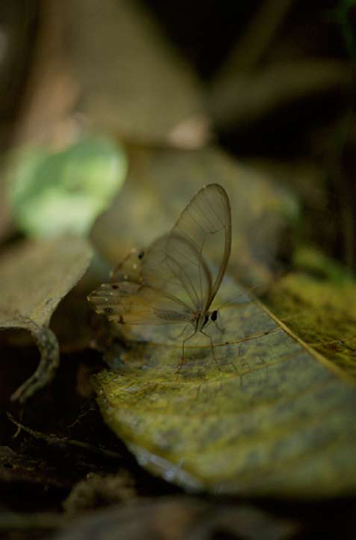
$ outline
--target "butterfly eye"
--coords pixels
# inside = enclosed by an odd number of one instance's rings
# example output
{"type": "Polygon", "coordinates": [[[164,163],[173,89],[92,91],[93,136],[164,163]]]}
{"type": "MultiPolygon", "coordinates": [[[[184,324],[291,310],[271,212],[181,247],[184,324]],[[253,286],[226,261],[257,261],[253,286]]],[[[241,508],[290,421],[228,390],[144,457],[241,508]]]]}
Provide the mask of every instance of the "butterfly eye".
{"type": "Polygon", "coordinates": [[[104,311],[106,315],[109,315],[113,313],[113,309],[109,307],[105,307],[107,308],[104,308],[104,311]]]}
{"type": "Polygon", "coordinates": [[[113,285],[112,283],[111,288],[115,290],[119,288],[118,285],[114,284],[113,285]]]}
{"type": "Polygon", "coordinates": [[[140,260],[143,259],[143,258],[145,254],[144,250],[143,252],[142,250],[140,253],[139,251],[138,257],[140,260]]]}
{"type": "Polygon", "coordinates": [[[218,314],[217,310],[214,310],[211,314],[211,319],[214,323],[217,320],[218,314]]]}

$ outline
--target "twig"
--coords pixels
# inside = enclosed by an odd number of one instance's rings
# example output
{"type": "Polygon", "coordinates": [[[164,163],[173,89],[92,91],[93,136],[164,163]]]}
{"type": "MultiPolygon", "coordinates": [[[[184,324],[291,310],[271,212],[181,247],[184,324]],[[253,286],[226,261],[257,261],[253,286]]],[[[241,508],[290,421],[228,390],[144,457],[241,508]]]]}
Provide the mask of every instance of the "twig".
{"type": "Polygon", "coordinates": [[[68,445],[78,447],[89,451],[97,454],[104,455],[111,458],[117,459],[121,459],[122,455],[119,453],[114,451],[98,448],[90,444],[65,437],[59,437],[55,435],[47,435],[27,427],[15,420],[13,416],[7,411],[7,416],[10,421],[16,425],[19,429],[23,429],[24,431],[32,436],[37,439],[43,440],[49,444],[57,446],[60,445],[68,445]]]}

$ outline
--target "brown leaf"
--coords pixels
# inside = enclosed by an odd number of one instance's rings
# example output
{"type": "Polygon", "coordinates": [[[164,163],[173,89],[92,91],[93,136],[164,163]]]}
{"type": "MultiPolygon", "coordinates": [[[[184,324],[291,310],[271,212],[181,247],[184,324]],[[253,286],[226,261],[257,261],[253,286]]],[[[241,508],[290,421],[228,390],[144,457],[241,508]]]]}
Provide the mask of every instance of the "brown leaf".
{"type": "Polygon", "coordinates": [[[107,475],[99,475],[94,473],[88,474],[86,478],[77,483],[72,490],[68,498],[64,501],[63,506],[66,513],[73,515],[117,503],[124,502],[135,497],[135,491],[132,480],[128,474],[123,469],[119,474],[107,475]]]}
{"type": "Polygon", "coordinates": [[[157,501],[149,499],[128,504],[121,508],[115,508],[97,513],[93,516],[78,521],[56,536],[56,540],[84,540],[91,536],[95,529],[95,538],[99,540],[111,539],[140,540],[147,538],[155,538],[163,540],[203,540],[215,538],[247,538],[251,540],[257,540],[261,538],[272,540],[279,540],[292,538],[299,526],[291,521],[274,517],[260,510],[248,505],[234,506],[223,506],[215,505],[197,499],[180,497],[172,498],[167,497],[157,501]]]}
{"type": "Polygon", "coordinates": [[[68,57],[65,53],[65,43],[64,24],[61,5],[52,0],[41,4],[33,61],[24,94],[24,101],[16,134],[16,143],[35,142],[49,142],[66,146],[76,135],[76,122],[72,114],[73,108],[79,93],[79,87],[68,61],[68,57]]]}
{"type": "Polygon", "coordinates": [[[83,91],[82,102],[85,113],[98,125],[120,134],[122,138],[139,142],[160,143],[165,142],[177,146],[189,148],[201,146],[207,138],[209,130],[207,120],[205,116],[198,82],[193,73],[172,48],[161,32],[152,15],[141,2],[122,0],[77,0],[68,4],[67,21],[72,46],[71,55],[77,76],[83,91]]]}
{"type": "Polygon", "coordinates": [[[12,396],[13,400],[18,399],[23,402],[52,379],[59,362],[59,351],[57,339],[53,333],[48,327],[51,316],[60,301],[83,275],[89,264],[91,257],[91,250],[86,240],[73,237],[64,237],[53,241],[33,243],[25,242],[11,249],[4,255],[0,265],[0,281],[2,288],[2,293],[0,299],[0,328],[20,328],[28,330],[34,338],[41,352],[41,358],[40,363],[34,375],[23,384],[12,396]]]}

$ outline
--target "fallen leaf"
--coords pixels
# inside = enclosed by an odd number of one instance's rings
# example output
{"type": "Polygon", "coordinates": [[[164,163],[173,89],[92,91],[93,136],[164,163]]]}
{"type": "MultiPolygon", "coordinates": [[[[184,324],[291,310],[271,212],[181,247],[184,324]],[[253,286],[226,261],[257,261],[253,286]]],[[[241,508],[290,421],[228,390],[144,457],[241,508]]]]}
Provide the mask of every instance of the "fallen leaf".
{"type": "Polygon", "coordinates": [[[209,123],[204,113],[202,96],[197,78],[187,64],[180,58],[162,32],[153,15],[142,3],[131,0],[77,0],[66,5],[66,25],[70,32],[71,50],[71,61],[82,90],[81,108],[94,124],[118,134],[123,140],[152,144],[163,143],[188,148],[203,146],[209,136],[209,123]]]}
{"type": "MultiPolygon", "coordinates": [[[[252,496],[274,496],[310,498],[347,495],[355,492],[355,433],[354,414],[356,403],[356,391],[341,378],[343,372],[295,338],[282,323],[277,321],[256,302],[249,302],[245,295],[238,303],[222,306],[221,312],[222,336],[217,329],[207,329],[213,338],[218,366],[213,360],[210,343],[200,337],[186,345],[187,359],[177,378],[176,371],[181,355],[181,340],[173,338],[178,334],[168,327],[163,330],[146,328],[146,341],[128,343],[128,350],[116,361],[115,370],[105,370],[94,376],[93,382],[101,412],[106,422],[134,453],[139,463],[151,471],[190,490],[206,490],[213,493],[252,496]]],[[[232,298],[242,290],[225,280],[219,300],[232,298]]]]}
{"type": "Polygon", "coordinates": [[[126,176],[127,162],[125,154],[121,147],[108,137],[98,136],[83,136],[80,140],[60,151],[54,151],[50,145],[30,146],[19,149],[11,155],[7,171],[8,197],[14,221],[19,228],[31,237],[46,238],[68,233],[87,235],[97,217],[109,204],[121,186],[126,176]]]}
{"type": "Polygon", "coordinates": [[[136,495],[133,481],[124,469],[120,474],[105,475],[101,475],[93,473],[87,475],[87,477],[76,484],[73,488],[70,494],[63,504],[63,508],[67,514],[74,515],[92,510],[96,510],[100,507],[111,506],[116,503],[125,502],[135,497],[136,495]]]}
{"type": "Polygon", "coordinates": [[[28,330],[32,335],[41,353],[41,360],[35,373],[12,396],[13,400],[19,399],[22,403],[36,391],[44,386],[53,378],[59,362],[59,349],[57,340],[54,334],[48,327],[51,316],[60,301],[79,280],[87,269],[91,259],[91,248],[85,239],[67,236],[52,241],[34,242],[25,242],[9,250],[3,255],[0,265],[0,281],[2,288],[2,293],[0,297],[0,328],[16,328],[28,330]]]}
{"type": "Polygon", "coordinates": [[[74,108],[79,96],[80,89],[70,65],[66,47],[63,16],[61,18],[62,6],[53,0],[49,1],[39,7],[36,22],[35,36],[30,48],[32,57],[27,66],[28,77],[22,88],[22,105],[13,143],[17,146],[28,142],[50,144],[54,146],[65,146],[76,137],[80,125],[74,114],[74,108]]]}
{"type": "Polygon", "coordinates": [[[245,504],[240,506],[226,505],[217,505],[193,498],[173,497],[166,497],[159,500],[147,500],[134,501],[122,507],[117,507],[97,513],[69,525],[54,537],[57,540],[85,540],[95,532],[95,538],[102,540],[109,538],[123,538],[127,540],[141,540],[145,538],[168,540],[204,540],[212,538],[247,538],[251,540],[258,540],[262,537],[269,540],[280,540],[293,538],[299,527],[297,523],[286,519],[277,518],[259,509],[245,504]]]}

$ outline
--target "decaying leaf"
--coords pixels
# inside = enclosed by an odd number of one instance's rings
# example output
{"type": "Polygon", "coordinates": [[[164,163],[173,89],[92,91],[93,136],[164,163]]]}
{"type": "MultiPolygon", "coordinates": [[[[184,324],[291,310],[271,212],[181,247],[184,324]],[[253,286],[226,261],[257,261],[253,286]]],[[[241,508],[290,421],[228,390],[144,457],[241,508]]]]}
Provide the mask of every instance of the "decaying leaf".
{"type": "MultiPolygon", "coordinates": [[[[116,370],[103,371],[94,377],[94,385],[105,421],[128,446],[142,465],[157,474],[188,489],[204,489],[214,493],[236,493],[246,495],[262,495],[312,497],[345,495],[355,491],[354,456],[356,391],[341,378],[342,371],[301,343],[256,302],[247,302],[248,298],[240,297],[241,303],[226,305],[220,309],[222,333],[210,326],[207,330],[213,338],[218,365],[213,361],[210,343],[199,338],[186,349],[187,360],[177,378],[175,374],[181,355],[181,340],[177,337],[177,331],[156,329],[146,336],[147,341],[133,342],[116,364],[116,370]]],[[[219,301],[235,297],[241,290],[225,281],[219,301]]]]}
{"type": "Polygon", "coordinates": [[[136,495],[133,481],[125,470],[118,474],[102,475],[92,473],[87,475],[85,479],[78,482],[73,488],[69,496],[63,503],[63,507],[66,513],[73,515],[86,512],[90,510],[96,510],[100,507],[110,506],[133,499],[136,495]]]}
{"type": "Polygon", "coordinates": [[[59,362],[59,351],[57,339],[53,333],[48,327],[51,316],[60,301],[83,275],[89,264],[91,257],[91,248],[86,240],[74,237],[63,237],[53,241],[33,243],[27,242],[13,248],[3,256],[0,266],[0,280],[2,291],[0,298],[0,328],[21,328],[29,331],[35,340],[41,352],[41,360],[35,373],[13,394],[12,399],[18,399],[22,402],[29,398],[33,393],[48,383],[53,377],[59,362]]]}

